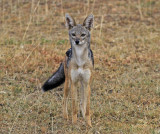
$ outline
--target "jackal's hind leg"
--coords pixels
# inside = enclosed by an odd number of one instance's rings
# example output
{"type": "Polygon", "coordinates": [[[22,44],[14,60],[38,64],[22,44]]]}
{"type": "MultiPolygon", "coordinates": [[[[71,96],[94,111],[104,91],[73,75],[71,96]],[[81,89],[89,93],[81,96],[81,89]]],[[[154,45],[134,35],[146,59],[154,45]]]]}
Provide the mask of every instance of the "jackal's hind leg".
{"type": "Polygon", "coordinates": [[[86,101],[87,100],[86,104],[87,102],[86,109],[86,113],[85,114],[87,123],[89,126],[93,126],[91,125],[90,112],[90,98],[91,92],[90,85],[88,85],[87,88],[87,94],[85,94],[85,97],[87,97],[86,101]]]}
{"type": "Polygon", "coordinates": [[[68,119],[68,111],[67,107],[69,92],[70,91],[69,84],[69,80],[67,79],[66,78],[64,88],[64,92],[63,105],[63,115],[65,119],[68,119]]]}

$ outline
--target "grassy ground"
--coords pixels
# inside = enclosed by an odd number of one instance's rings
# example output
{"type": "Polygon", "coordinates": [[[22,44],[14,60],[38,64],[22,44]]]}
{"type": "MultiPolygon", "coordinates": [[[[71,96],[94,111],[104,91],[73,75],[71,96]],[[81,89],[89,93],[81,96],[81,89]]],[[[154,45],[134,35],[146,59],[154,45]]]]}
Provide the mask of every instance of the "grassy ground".
{"type": "MultiPolygon", "coordinates": [[[[160,133],[160,7],[160,1],[156,0],[89,0],[77,1],[73,0],[69,1],[65,0],[31,0],[33,1],[25,0],[8,0],[10,1],[1,0],[0,3],[0,92],[0,133],[6,134],[7,133],[20,134],[47,133],[45,134],[55,133],[59,134],[64,133],[69,134],[73,133],[116,134],[156,134],[160,133]],[[45,80],[57,69],[65,54],[70,45],[68,39],[68,34],[65,26],[64,13],[69,12],[81,24],[87,14],[93,13],[95,17],[94,29],[92,31],[92,40],[91,47],[94,53],[95,63],[94,79],[92,83],[91,108],[92,114],[92,128],[86,127],[83,119],[79,116],[77,125],[71,125],[71,114],[68,122],[62,118],[62,109],[63,85],[47,93],[42,93],[40,88],[45,80]]],[[[69,111],[71,112],[71,101],[69,101],[69,111]]]]}

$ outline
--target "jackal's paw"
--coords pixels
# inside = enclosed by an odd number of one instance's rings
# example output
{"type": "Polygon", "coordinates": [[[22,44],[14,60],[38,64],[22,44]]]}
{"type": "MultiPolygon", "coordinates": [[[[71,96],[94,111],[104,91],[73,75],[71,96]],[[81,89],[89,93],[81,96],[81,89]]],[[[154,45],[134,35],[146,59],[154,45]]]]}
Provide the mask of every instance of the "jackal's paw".
{"type": "Polygon", "coordinates": [[[87,124],[91,127],[92,127],[91,122],[91,120],[90,120],[86,122],[88,123],[87,124]]]}
{"type": "Polygon", "coordinates": [[[86,121],[89,126],[92,127],[91,122],[91,121],[90,117],[86,117],[86,121]]]}
{"type": "Polygon", "coordinates": [[[64,113],[63,115],[64,119],[68,120],[68,114],[64,113]]]}
{"type": "Polygon", "coordinates": [[[72,122],[73,124],[77,123],[77,115],[73,115],[72,118],[72,122]]]}
{"type": "Polygon", "coordinates": [[[85,117],[86,111],[84,107],[82,106],[80,106],[81,112],[84,119],[85,117]]]}

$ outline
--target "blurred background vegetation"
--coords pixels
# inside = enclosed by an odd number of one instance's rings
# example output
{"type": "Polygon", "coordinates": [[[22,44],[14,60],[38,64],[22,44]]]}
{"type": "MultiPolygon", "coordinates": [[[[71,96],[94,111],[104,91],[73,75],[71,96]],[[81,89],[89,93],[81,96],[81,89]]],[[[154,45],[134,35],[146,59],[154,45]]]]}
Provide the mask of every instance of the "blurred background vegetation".
{"type": "Polygon", "coordinates": [[[86,133],[103,134],[107,133],[112,134],[149,134],[151,133],[156,134],[160,133],[160,41],[160,1],[156,0],[61,0],[0,0],[0,114],[0,133],[11,133],[15,134],[28,133],[67,133],[86,133]],[[70,120],[67,121],[62,118],[62,109],[63,85],[47,93],[42,93],[40,88],[45,80],[55,71],[63,60],[65,53],[70,47],[68,36],[68,32],[65,26],[65,13],[68,13],[74,17],[77,23],[82,23],[86,16],[92,13],[95,18],[94,27],[91,33],[91,47],[94,53],[95,61],[95,70],[93,75],[91,104],[92,116],[92,128],[87,127],[80,114],[76,125],[71,125],[71,101],[69,101],[70,120]]]}

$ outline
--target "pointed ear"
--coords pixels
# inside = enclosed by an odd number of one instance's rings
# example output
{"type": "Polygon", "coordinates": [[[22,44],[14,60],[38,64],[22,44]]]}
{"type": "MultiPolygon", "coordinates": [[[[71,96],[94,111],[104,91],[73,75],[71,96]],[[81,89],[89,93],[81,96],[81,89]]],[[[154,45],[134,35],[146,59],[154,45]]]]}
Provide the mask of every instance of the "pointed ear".
{"type": "Polygon", "coordinates": [[[91,30],[91,29],[93,26],[94,16],[92,14],[87,17],[86,18],[83,23],[83,26],[87,28],[85,29],[91,30]]]}
{"type": "Polygon", "coordinates": [[[66,22],[66,27],[69,29],[74,28],[72,27],[76,25],[76,24],[75,20],[70,16],[69,15],[67,12],[65,16],[66,22]]]}

